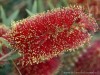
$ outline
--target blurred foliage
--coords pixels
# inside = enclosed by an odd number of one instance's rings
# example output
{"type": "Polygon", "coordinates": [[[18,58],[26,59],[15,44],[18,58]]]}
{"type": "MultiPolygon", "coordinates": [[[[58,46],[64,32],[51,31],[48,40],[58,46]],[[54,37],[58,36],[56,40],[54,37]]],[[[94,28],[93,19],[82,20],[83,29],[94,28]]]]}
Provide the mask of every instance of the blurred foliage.
{"type": "MultiPolygon", "coordinates": [[[[28,8],[27,10],[26,8],[26,13],[27,11],[28,15],[32,16],[31,15],[45,11],[58,7],[67,6],[68,5],[66,0],[61,0],[57,2],[59,3],[54,4],[56,5],[52,4],[53,0],[46,0],[48,1],[44,0],[45,1],[41,0],[34,0],[33,5],[32,3],[32,7],[28,8]],[[47,4],[47,5],[46,6],[46,4],[47,4]],[[46,7],[48,8],[45,8],[46,7]],[[30,8],[31,8],[31,9],[30,10],[30,8]]],[[[30,2],[29,1],[29,3],[30,3],[30,2]]],[[[29,6],[28,5],[28,7],[29,7],[29,6]]]]}
{"type": "Polygon", "coordinates": [[[7,61],[9,62],[6,62],[2,64],[0,64],[0,75],[6,75],[10,74],[13,70],[13,66],[12,61],[7,61]]]}
{"type": "Polygon", "coordinates": [[[19,11],[20,10],[17,10],[14,12],[7,18],[6,14],[2,6],[0,6],[0,10],[1,14],[0,15],[1,15],[2,23],[6,25],[8,27],[10,27],[11,23],[11,21],[15,20],[18,15],[19,11]]]}
{"type": "Polygon", "coordinates": [[[12,0],[7,1],[5,0],[1,0],[0,3],[1,7],[0,5],[0,16],[1,22],[9,27],[11,26],[11,21],[12,21],[16,19],[21,19],[27,17],[29,15],[31,15],[45,11],[58,7],[67,6],[68,4],[67,0],[16,0],[18,1],[12,0]],[[25,13],[27,12],[27,14],[25,13]],[[25,11],[26,9],[26,12],[25,11]]]}

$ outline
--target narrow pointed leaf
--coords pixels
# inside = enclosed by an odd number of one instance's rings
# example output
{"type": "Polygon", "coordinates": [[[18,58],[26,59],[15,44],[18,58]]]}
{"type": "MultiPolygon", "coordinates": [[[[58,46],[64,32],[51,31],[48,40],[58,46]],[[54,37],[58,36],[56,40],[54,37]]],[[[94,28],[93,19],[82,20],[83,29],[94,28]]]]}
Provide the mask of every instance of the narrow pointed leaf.
{"type": "Polygon", "coordinates": [[[26,9],[26,11],[28,14],[28,15],[32,16],[33,14],[30,10],[26,9]]]}
{"type": "Polygon", "coordinates": [[[1,17],[2,21],[6,26],[7,23],[7,19],[5,13],[5,12],[2,6],[0,6],[1,17]]]}
{"type": "Polygon", "coordinates": [[[37,13],[37,0],[34,0],[34,2],[32,8],[32,13],[35,14],[37,13]]]}
{"type": "Polygon", "coordinates": [[[0,54],[3,54],[2,49],[2,44],[0,44],[0,54]]]}
{"type": "Polygon", "coordinates": [[[48,6],[49,4],[50,9],[54,9],[54,7],[52,3],[50,2],[52,1],[48,1],[48,6]]]}
{"type": "Polygon", "coordinates": [[[17,52],[13,54],[6,59],[9,60],[13,60],[18,58],[22,56],[19,54],[17,53],[19,52],[17,52]]]}
{"type": "Polygon", "coordinates": [[[43,12],[44,11],[44,7],[43,0],[36,0],[38,1],[37,5],[38,3],[38,12],[43,12]]]}
{"type": "Polygon", "coordinates": [[[62,1],[64,4],[64,6],[67,6],[68,4],[67,0],[62,0],[62,1]]]}
{"type": "Polygon", "coordinates": [[[8,48],[12,48],[11,47],[8,41],[5,39],[1,37],[0,38],[1,42],[2,40],[2,44],[5,44],[8,48]]]}
{"type": "Polygon", "coordinates": [[[57,6],[57,7],[61,7],[62,6],[60,1],[59,3],[58,1],[57,6]]]}
{"type": "Polygon", "coordinates": [[[17,10],[8,18],[7,22],[8,20],[8,25],[10,25],[11,21],[16,19],[19,13],[19,10],[17,10]]]}

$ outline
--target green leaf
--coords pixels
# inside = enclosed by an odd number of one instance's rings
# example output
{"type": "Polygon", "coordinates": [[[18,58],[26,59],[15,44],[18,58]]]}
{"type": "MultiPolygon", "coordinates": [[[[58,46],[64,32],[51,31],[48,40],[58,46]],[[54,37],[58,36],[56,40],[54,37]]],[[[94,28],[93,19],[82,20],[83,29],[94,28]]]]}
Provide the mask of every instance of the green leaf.
{"type": "Polygon", "coordinates": [[[22,56],[17,52],[13,54],[6,59],[9,60],[13,60],[18,58],[22,56]]]}
{"type": "Polygon", "coordinates": [[[11,75],[10,73],[12,72],[14,68],[12,62],[10,61],[8,62],[3,63],[5,64],[0,65],[0,75],[6,75],[10,74],[11,75]]]}
{"type": "Polygon", "coordinates": [[[11,21],[14,20],[15,20],[19,13],[19,10],[16,10],[13,14],[12,12],[12,16],[11,14],[7,21],[8,25],[10,25],[11,21]]]}
{"type": "Polygon", "coordinates": [[[26,0],[27,5],[27,9],[31,9],[32,5],[32,0],[26,0]]]}
{"type": "Polygon", "coordinates": [[[67,6],[68,5],[68,1],[66,0],[62,0],[62,1],[64,4],[64,6],[67,6]]]}
{"type": "Polygon", "coordinates": [[[6,25],[7,24],[7,20],[5,12],[2,6],[0,6],[1,16],[2,22],[6,25]]]}
{"type": "Polygon", "coordinates": [[[27,9],[26,8],[26,13],[27,11],[28,15],[32,16],[30,15],[33,15],[33,13],[27,9]]]}
{"type": "Polygon", "coordinates": [[[51,4],[51,0],[49,0],[48,3],[48,4],[50,8],[50,9],[54,9],[54,7],[52,3],[51,4]]]}
{"type": "Polygon", "coordinates": [[[38,11],[39,12],[43,12],[44,11],[44,7],[43,0],[37,0],[38,4],[37,2],[38,6],[37,4],[38,8],[37,7],[38,11]]]}
{"type": "Polygon", "coordinates": [[[2,49],[2,44],[0,44],[0,54],[3,54],[2,49]]]}
{"type": "Polygon", "coordinates": [[[62,6],[60,2],[58,2],[57,5],[57,7],[61,7],[62,6]]]}
{"type": "Polygon", "coordinates": [[[2,44],[6,45],[6,47],[11,48],[11,46],[7,40],[1,37],[0,36],[0,41],[2,41],[2,44]]]}
{"type": "Polygon", "coordinates": [[[32,8],[32,13],[35,14],[37,13],[37,0],[34,0],[34,2],[32,8]]]}

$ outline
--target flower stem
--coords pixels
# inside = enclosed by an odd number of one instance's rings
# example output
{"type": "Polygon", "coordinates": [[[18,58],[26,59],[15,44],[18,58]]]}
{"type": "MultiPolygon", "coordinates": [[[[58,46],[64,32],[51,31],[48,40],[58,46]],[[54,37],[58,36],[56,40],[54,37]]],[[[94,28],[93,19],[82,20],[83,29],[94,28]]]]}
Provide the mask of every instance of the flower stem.
{"type": "Polygon", "coordinates": [[[19,74],[20,75],[22,75],[19,69],[13,60],[12,61],[15,67],[19,74]]]}
{"type": "Polygon", "coordinates": [[[16,52],[14,51],[12,51],[4,55],[0,58],[0,61],[6,61],[8,60],[4,60],[16,52]]]}

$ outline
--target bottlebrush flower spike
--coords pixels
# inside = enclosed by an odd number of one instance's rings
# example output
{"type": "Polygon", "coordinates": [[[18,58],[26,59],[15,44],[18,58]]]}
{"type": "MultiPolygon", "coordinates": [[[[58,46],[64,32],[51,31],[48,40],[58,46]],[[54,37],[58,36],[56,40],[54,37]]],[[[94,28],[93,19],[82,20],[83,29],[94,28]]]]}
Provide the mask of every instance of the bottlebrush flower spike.
{"type": "Polygon", "coordinates": [[[61,64],[60,57],[55,57],[51,59],[44,62],[42,62],[38,64],[35,63],[31,65],[23,66],[23,67],[20,65],[18,65],[18,67],[22,75],[54,75],[59,69],[61,65],[60,62],[61,64]]]}
{"type": "Polygon", "coordinates": [[[13,23],[13,25],[12,29],[9,33],[4,36],[3,37],[7,39],[15,49],[18,49],[20,54],[24,55],[23,56],[19,61],[22,65],[32,64],[34,63],[38,63],[56,56],[65,51],[67,51],[75,49],[87,42],[88,42],[90,38],[90,34],[89,34],[88,30],[92,31],[96,31],[98,26],[93,18],[87,15],[83,12],[81,7],[79,6],[74,6],[72,7],[68,7],[55,9],[47,12],[45,13],[41,13],[34,16],[29,17],[23,20],[19,21],[15,23],[13,23]]]}
{"type": "MultiPolygon", "coordinates": [[[[94,72],[91,74],[96,75],[98,75],[100,71],[100,40],[96,40],[88,49],[87,47],[87,52],[84,53],[78,60],[75,64],[74,69],[75,72],[94,72]]],[[[77,75],[81,75],[83,74],[79,74],[77,75]]],[[[84,75],[85,75],[85,74],[84,73],[84,75]]]]}

